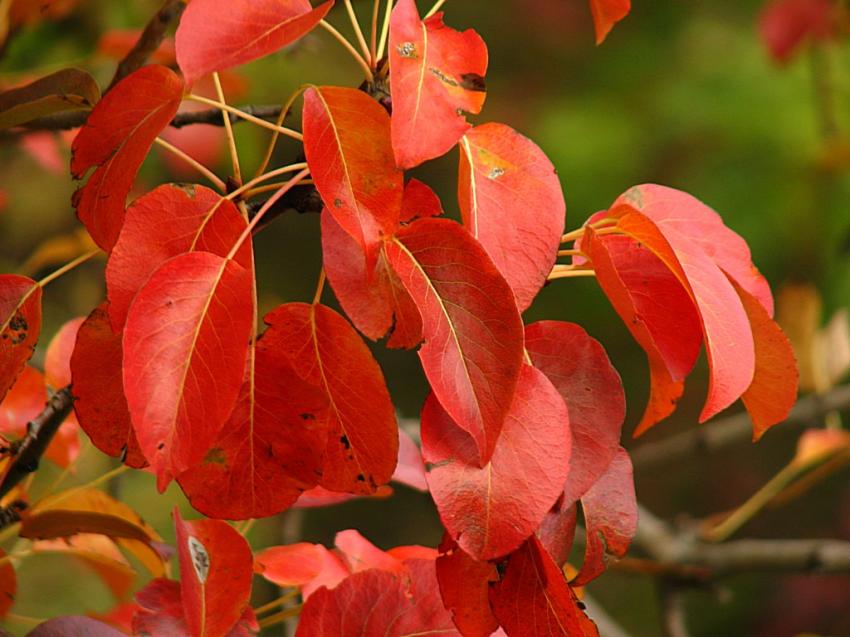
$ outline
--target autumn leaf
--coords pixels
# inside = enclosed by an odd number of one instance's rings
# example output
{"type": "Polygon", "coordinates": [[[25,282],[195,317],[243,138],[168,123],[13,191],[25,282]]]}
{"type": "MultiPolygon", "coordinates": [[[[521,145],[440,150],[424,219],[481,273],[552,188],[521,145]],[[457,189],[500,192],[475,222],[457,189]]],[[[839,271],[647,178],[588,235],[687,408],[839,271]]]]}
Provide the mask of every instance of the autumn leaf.
{"type": "Polygon", "coordinates": [[[471,435],[479,454],[480,467],[488,462],[511,404],[522,364],[523,352],[522,325],[511,289],[477,241],[455,222],[443,219],[421,219],[402,229],[385,249],[389,262],[417,306],[422,318],[425,343],[418,352],[424,371],[438,400],[458,426],[471,435]]]}
{"type": "Polygon", "coordinates": [[[243,64],[276,52],[307,34],[323,19],[335,3],[331,0],[312,10],[309,0],[239,0],[229,3],[224,11],[218,0],[193,0],[183,13],[175,38],[177,61],[189,85],[208,73],[243,64]]]}
{"type": "Polygon", "coordinates": [[[555,262],[564,228],[566,210],[560,183],[553,165],[538,146],[506,125],[491,123],[471,129],[461,138],[458,194],[464,225],[480,242],[513,289],[520,311],[527,309],[544,284],[555,262]]]}
{"type": "MultiPolygon", "coordinates": [[[[119,331],[123,330],[129,308],[137,293],[154,272],[170,258],[192,251],[206,251],[225,258],[246,227],[247,223],[234,204],[210,189],[199,185],[181,186],[166,184],[158,187],[135,200],[127,209],[123,227],[107,263],[106,278],[109,303],[108,309],[113,329],[119,331]]],[[[252,245],[246,240],[233,258],[246,269],[253,269],[252,245]]]]}
{"type": "Polygon", "coordinates": [[[52,388],[58,390],[70,384],[71,380],[70,360],[74,349],[79,329],[85,320],[85,316],[70,320],[61,326],[48,345],[44,361],[45,380],[52,388]]]}
{"type": "Polygon", "coordinates": [[[124,637],[125,634],[102,622],[86,616],[63,616],[51,619],[41,624],[27,634],[27,637],[74,637],[78,636],[95,637],[124,637]]]}
{"type": "Polygon", "coordinates": [[[367,255],[367,265],[370,273],[377,256],[380,237],[394,234],[399,222],[404,186],[402,172],[395,167],[390,140],[390,120],[385,110],[364,92],[352,88],[312,87],[305,92],[303,118],[305,154],[313,179],[327,210],[344,230],[354,238],[367,255]]]}
{"type": "Polygon", "coordinates": [[[815,41],[828,39],[836,33],[837,14],[836,9],[831,0],[769,0],[759,14],[758,27],[762,40],[774,60],[779,63],[788,63],[807,40],[815,41]]]}
{"type": "Polygon", "coordinates": [[[100,90],[94,79],[87,72],[68,67],[23,86],[0,93],[0,130],[17,126],[38,118],[66,111],[85,110],[94,106],[100,98],[100,90]]]}
{"type": "Polygon", "coordinates": [[[261,346],[279,355],[286,356],[301,378],[320,390],[325,396],[329,405],[328,430],[324,469],[320,484],[328,489],[365,494],[373,493],[390,480],[397,462],[398,428],[393,406],[380,368],[363,341],[344,318],[326,306],[291,303],[279,307],[265,317],[268,329],[261,339],[261,346]]]}
{"type": "Polygon", "coordinates": [[[137,173],[157,135],[165,128],[176,113],[182,99],[184,86],[182,80],[173,72],[164,66],[152,65],[141,68],[120,81],[95,107],[73,142],[72,149],[71,172],[79,180],[91,169],[95,169],[84,186],[76,191],[73,202],[80,220],[85,225],[95,242],[107,252],[114,246],[123,223],[126,198],[131,189],[137,173]]]}
{"type": "Polygon", "coordinates": [[[793,348],[789,340],[777,323],[773,321],[757,299],[736,285],[735,288],[740,297],[752,327],[755,350],[755,370],[752,382],[741,398],[753,422],[753,441],[758,440],[771,427],[785,420],[796,402],[799,379],[799,374],[793,348]]]}
{"type": "Polygon", "coordinates": [[[5,274],[0,276],[0,400],[2,400],[15,382],[16,378],[32,355],[41,330],[42,310],[41,305],[42,289],[36,282],[26,277],[5,274]]]}
{"type": "Polygon", "coordinates": [[[424,218],[444,215],[442,204],[438,196],[430,186],[415,178],[411,178],[405,185],[403,196],[401,221],[407,223],[417,218],[424,218]]]}
{"type": "Polygon", "coordinates": [[[490,597],[493,610],[501,625],[511,637],[539,637],[538,627],[546,627],[548,636],[581,637],[600,637],[594,622],[587,618],[580,606],[575,594],[567,582],[561,570],[552,560],[536,537],[532,537],[510,557],[503,579],[492,587],[490,597]],[[521,605],[516,600],[524,600],[521,605]]]}
{"type": "Polygon", "coordinates": [[[195,509],[210,517],[233,519],[263,518],[279,513],[293,504],[304,491],[318,484],[321,475],[327,438],[327,400],[324,394],[300,378],[284,356],[265,346],[261,339],[253,361],[249,356],[245,380],[233,411],[200,464],[179,475],[177,479],[195,509]]]}
{"type": "Polygon", "coordinates": [[[584,562],[581,569],[572,582],[573,586],[582,586],[594,579],[605,570],[608,557],[621,558],[626,554],[632,539],[637,532],[638,512],[631,461],[625,449],[621,447],[603,475],[582,497],[581,502],[586,528],[586,541],[584,562]]]}
{"type": "Polygon", "coordinates": [[[95,308],[79,329],[75,346],[70,363],[75,400],[74,409],[80,425],[95,446],[108,455],[121,458],[128,465],[135,468],[142,468],[148,463],[142,453],[132,425],[123,386],[122,371],[123,356],[122,333],[113,333],[107,314],[107,305],[104,303],[95,308]]]}
{"type": "Polygon", "coordinates": [[[615,24],[627,16],[631,9],[631,0],[590,0],[590,6],[594,21],[596,34],[596,41],[597,45],[603,42],[615,24]]]}
{"type": "Polygon", "coordinates": [[[0,580],[0,619],[6,616],[14,603],[17,590],[17,577],[14,567],[9,559],[7,559],[7,553],[0,548],[0,580]]]}
{"type": "Polygon", "coordinates": [[[489,588],[491,583],[498,581],[499,577],[495,565],[486,561],[477,561],[460,549],[452,539],[446,537],[441,548],[441,553],[435,562],[436,573],[443,602],[452,613],[453,622],[464,637],[489,637],[500,627],[491,610],[489,599],[489,588]]]}
{"type": "Polygon", "coordinates": [[[345,232],[329,212],[325,209],[321,216],[322,244],[324,268],[333,290],[343,309],[354,324],[364,335],[373,340],[378,340],[390,332],[387,347],[409,349],[418,345],[422,339],[422,322],[418,309],[393,270],[389,266],[383,251],[379,254],[374,270],[369,271],[365,252],[351,236],[345,232]]]}
{"type": "Polygon", "coordinates": [[[186,621],[192,635],[199,637],[215,637],[226,634],[239,621],[249,604],[252,580],[252,552],[245,539],[231,526],[224,521],[207,519],[184,521],[175,506],[174,515],[181,579],[181,594],[186,621]]]}
{"type": "Polygon", "coordinates": [[[430,466],[426,478],[444,526],[461,548],[475,559],[484,560],[502,557],[514,550],[535,530],[563,491],[570,469],[571,446],[569,420],[564,400],[542,372],[530,366],[523,366],[512,405],[490,461],[482,468],[477,467],[475,446],[471,437],[455,425],[432,394],[427,400],[421,416],[422,426],[423,456],[430,466]]]}
{"type": "Polygon", "coordinates": [[[254,558],[254,570],[267,580],[280,587],[300,587],[305,601],[314,592],[322,587],[332,589],[349,576],[351,572],[338,555],[319,544],[298,543],[287,545],[270,547],[257,553],[254,558]]]}
{"type": "Polygon", "coordinates": [[[570,473],[564,491],[564,503],[567,507],[577,500],[602,476],[617,453],[626,409],[625,395],[619,375],[611,363],[602,345],[576,324],[552,321],[542,321],[526,326],[526,348],[533,365],[544,374],[557,390],[568,407],[572,442],[572,453],[570,457],[570,473]]]}
{"type": "Polygon", "coordinates": [[[599,236],[590,228],[585,234],[582,245],[591,259],[598,283],[636,341],[645,351],[649,360],[650,376],[650,396],[643,415],[635,431],[636,437],[673,412],[684,390],[684,381],[696,363],[703,341],[700,320],[691,297],[672,271],[645,246],[631,238],[617,235],[599,236]]]}
{"type": "Polygon", "coordinates": [[[232,412],[242,385],[253,320],[253,284],[251,272],[235,262],[207,252],[195,252],[174,257],[157,269],[138,294],[130,307],[123,339],[124,355],[123,371],[124,387],[132,423],[142,452],[156,473],[158,487],[161,492],[173,478],[201,461],[232,412]]]}
{"type": "Polygon", "coordinates": [[[445,26],[441,12],[421,21],[415,0],[400,0],[393,9],[389,37],[389,55],[392,104],[392,144],[397,166],[407,169],[444,154],[453,147],[470,127],[463,113],[477,114],[481,111],[486,97],[484,81],[488,63],[487,47],[474,30],[459,32],[445,26]]]}
{"type": "Polygon", "coordinates": [[[343,562],[347,567],[350,573],[355,573],[372,569],[376,569],[396,573],[401,573],[406,569],[401,560],[397,559],[377,547],[356,530],[350,529],[337,533],[334,539],[334,543],[338,550],[343,562]]]}

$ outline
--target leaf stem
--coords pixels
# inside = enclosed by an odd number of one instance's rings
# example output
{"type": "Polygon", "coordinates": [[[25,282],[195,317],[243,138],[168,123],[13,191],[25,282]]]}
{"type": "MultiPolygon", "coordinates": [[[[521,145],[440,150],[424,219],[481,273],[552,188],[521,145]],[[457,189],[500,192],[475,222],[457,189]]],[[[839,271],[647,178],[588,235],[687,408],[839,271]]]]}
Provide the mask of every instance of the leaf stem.
{"type": "Polygon", "coordinates": [[[377,66],[379,59],[377,56],[378,24],[379,20],[381,0],[373,0],[373,7],[370,38],[370,51],[371,65],[374,70],[377,66]]]}
{"type": "Polygon", "coordinates": [[[226,186],[224,182],[208,168],[172,144],[161,138],[157,137],[154,141],[158,145],[181,159],[194,168],[213,184],[218,189],[223,193],[226,192],[226,186]]]}
{"type": "Polygon", "coordinates": [[[231,200],[249,192],[258,184],[281,175],[302,170],[308,168],[306,162],[299,162],[272,170],[253,179],[229,194],[224,198],[231,200]]]}
{"type": "Polygon", "coordinates": [[[293,589],[285,593],[281,596],[253,610],[257,616],[258,615],[266,613],[273,610],[291,600],[296,598],[300,594],[300,590],[297,588],[293,588],[293,589]]]}
{"type": "Polygon", "coordinates": [[[362,68],[367,79],[370,83],[374,78],[372,70],[367,62],[357,51],[354,47],[338,30],[325,20],[318,23],[342,45],[362,68]]]}
{"type": "Polygon", "coordinates": [[[581,250],[575,249],[564,249],[566,250],[561,250],[557,253],[559,257],[572,256],[586,256],[581,250]]]}
{"type": "Polygon", "coordinates": [[[282,623],[288,619],[296,617],[300,614],[303,605],[300,604],[291,608],[285,609],[273,615],[271,615],[259,621],[259,625],[262,630],[272,626],[282,623]]]}
{"type": "Polygon", "coordinates": [[[278,132],[284,135],[300,141],[303,139],[302,134],[297,131],[281,126],[276,125],[263,119],[256,117],[237,108],[196,94],[188,94],[185,99],[207,105],[225,111],[261,127],[278,132]]]}
{"type": "Polygon", "coordinates": [[[596,275],[595,270],[585,269],[568,269],[572,266],[555,266],[549,275],[547,280],[552,281],[557,279],[568,278],[593,277],[596,275]],[[562,267],[566,269],[558,269],[562,267]]]}
{"type": "Polygon", "coordinates": [[[326,280],[326,275],[324,266],[320,271],[317,287],[314,297],[313,301],[313,305],[319,305],[321,301],[321,297],[323,292],[326,280]]]}
{"type": "MultiPolygon", "coordinates": [[[[567,243],[581,238],[585,233],[587,226],[582,226],[561,236],[561,243],[567,243]]],[[[595,230],[615,225],[619,222],[617,219],[606,218],[588,225],[595,230]]]]}
{"type": "MultiPolygon", "coordinates": [[[[229,117],[222,107],[222,115],[228,146],[230,153],[234,179],[241,185],[242,179],[238,151],[235,140],[232,124],[229,117]]],[[[212,75],[216,91],[217,98],[222,105],[226,105],[226,101],[222,86],[218,72],[213,72],[212,75]]]]}
{"type": "Polygon", "coordinates": [[[430,17],[440,10],[443,5],[447,0],[437,0],[437,1],[423,18],[426,19],[430,17]]]}
{"type": "Polygon", "coordinates": [[[352,4],[351,0],[343,0],[351,23],[365,60],[369,61],[371,57],[369,46],[366,41],[361,27],[355,11],[352,4]]]}
{"type": "Polygon", "coordinates": [[[234,245],[227,257],[228,260],[233,259],[243,242],[250,236],[254,229],[266,214],[278,200],[310,173],[309,168],[305,168],[298,173],[281,187],[278,191],[267,200],[250,222],[234,245]]]}
{"type": "Polygon", "coordinates": [[[99,249],[94,249],[76,258],[45,277],[38,282],[38,285],[43,288],[50,283],[64,275],[92,258],[102,251],[99,249]]]}
{"type": "MultiPolygon", "coordinates": [[[[265,172],[270,162],[280,135],[280,131],[276,130],[273,133],[262,161],[255,174],[255,179],[265,172]]],[[[285,103],[278,116],[276,122],[276,127],[282,127],[286,117],[295,101],[307,87],[302,86],[292,93],[285,103]]]]}
{"type": "Polygon", "coordinates": [[[387,2],[378,49],[377,54],[377,59],[379,60],[383,58],[388,40],[389,30],[393,5],[393,0],[387,0],[387,2]]]}

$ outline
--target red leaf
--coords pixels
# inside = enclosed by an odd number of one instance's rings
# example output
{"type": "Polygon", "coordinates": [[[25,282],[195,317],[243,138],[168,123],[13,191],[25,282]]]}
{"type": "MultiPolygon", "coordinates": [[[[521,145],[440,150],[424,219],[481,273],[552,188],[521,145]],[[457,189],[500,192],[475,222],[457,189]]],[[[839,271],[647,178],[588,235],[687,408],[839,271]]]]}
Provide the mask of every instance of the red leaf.
{"type": "Polygon", "coordinates": [[[229,3],[225,12],[217,0],[193,0],[184,12],[176,33],[176,50],[178,63],[188,83],[192,83],[203,75],[248,62],[269,55],[298,40],[309,32],[323,19],[334,4],[331,0],[312,10],[309,0],[240,0],[229,3]]]}
{"type": "Polygon", "coordinates": [[[255,361],[249,360],[245,380],[234,410],[200,464],[179,475],[177,479],[195,509],[210,517],[233,519],[263,518],[279,513],[293,504],[304,491],[317,485],[321,473],[327,434],[327,401],[324,395],[299,377],[284,358],[264,346],[262,340],[257,348],[255,361]]]}
{"type": "Polygon", "coordinates": [[[739,287],[735,286],[751,323],[754,339],[756,363],[752,382],[741,398],[753,422],[753,441],[758,440],[771,427],[785,420],[797,400],[799,373],[793,348],[788,338],[779,326],[767,313],[757,299],[739,287]]]}
{"type": "Polygon", "coordinates": [[[749,386],[753,377],[755,360],[752,334],[747,315],[732,285],[721,270],[697,243],[670,226],[663,230],[648,218],[638,213],[630,212],[619,218],[618,228],[646,246],[661,259],[676,276],[689,293],[700,315],[710,374],[708,397],[698,420],[704,422],[737,400],[749,386]]]}
{"type": "Polygon", "coordinates": [[[338,556],[320,544],[299,543],[285,546],[271,547],[256,554],[254,559],[255,571],[269,581],[281,587],[302,587],[302,595],[306,599],[322,586],[332,589],[350,575],[349,570],[338,556]]]}
{"type": "Polygon", "coordinates": [[[773,315],[773,298],[768,283],[753,264],[750,250],[745,240],[725,225],[718,213],[691,195],[672,188],[651,184],[645,184],[632,188],[618,198],[610,211],[616,216],[623,213],[618,208],[623,205],[638,211],[653,221],[674,249],[678,251],[676,243],[679,236],[687,237],[689,241],[695,244],[733,280],[745,290],[757,298],[769,314],[773,315]]]}
{"type": "Polygon", "coordinates": [[[351,573],[355,573],[371,569],[377,569],[395,573],[402,573],[405,569],[403,563],[377,547],[355,530],[349,529],[336,534],[334,541],[335,545],[339,550],[342,558],[351,573]]]}
{"type": "Polygon", "coordinates": [[[446,154],[470,127],[464,116],[464,112],[476,114],[482,110],[486,95],[484,83],[488,62],[487,46],[474,30],[458,32],[443,24],[443,13],[438,13],[422,22],[414,0],[400,0],[393,10],[389,38],[390,79],[393,108],[392,123],[392,144],[397,165],[407,170],[425,161],[446,154]]]}
{"type": "Polygon", "coordinates": [[[597,45],[602,43],[615,24],[627,16],[631,9],[631,0],[590,0],[590,6],[594,20],[596,35],[596,41],[597,45]]]}
{"type": "Polygon", "coordinates": [[[96,168],[85,185],[75,192],[74,201],[78,216],[96,243],[107,252],[114,246],[123,223],[126,198],[131,189],[137,173],[157,135],[165,128],[176,113],[182,99],[184,84],[174,72],[164,66],[152,65],[142,68],[123,79],[96,105],[72,144],[71,171],[75,178],[82,178],[91,168],[96,168]]]}
{"type": "MultiPolygon", "coordinates": [[[[205,187],[196,185],[184,187],[168,184],[160,186],[135,200],[127,210],[124,225],[109,258],[106,271],[110,319],[114,330],[120,331],[124,326],[129,308],[139,290],[156,270],[170,258],[192,251],[204,251],[226,257],[246,226],[246,222],[233,203],[205,187]]],[[[248,269],[253,269],[251,243],[245,241],[235,257],[236,262],[248,269]]]]}
{"type": "Polygon", "coordinates": [[[542,372],[524,365],[511,408],[491,459],[482,469],[476,465],[476,449],[471,437],[455,425],[432,394],[426,401],[422,414],[423,457],[431,465],[427,477],[431,493],[445,527],[462,549],[476,559],[482,560],[502,557],[516,548],[536,529],[562,492],[570,469],[571,446],[569,420],[564,401],[542,372]]]}
{"type": "Polygon", "coordinates": [[[426,476],[425,467],[420,449],[408,433],[402,428],[399,428],[399,445],[398,464],[391,480],[423,492],[428,490],[426,476]]]}
{"type": "Polygon", "coordinates": [[[379,104],[365,93],[356,89],[331,87],[316,87],[305,91],[303,117],[304,149],[313,179],[326,208],[344,230],[353,237],[366,253],[370,273],[374,264],[381,235],[391,236],[398,226],[403,193],[403,174],[394,164],[390,139],[390,123],[388,114],[379,104]]]}
{"type": "Polygon", "coordinates": [[[51,619],[41,624],[27,634],[27,637],[124,637],[123,633],[104,623],[86,616],[64,616],[51,619]]]}
{"type": "Polygon", "coordinates": [[[604,474],[581,499],[587,533],[584,562],[580,571],[573,581],[573,585],[580,586],[586,584],[602,573],[606,567],[606,556],[624,557],[637,530],[638,513],[633,476],[632,463],[626,450],[621,448],[604,474]]]}
{"type": "Polygon", "coordinates": [[[153,580],[136,594],[136,599],[141,607],[132,620],[133,635],[151,635],[151,637],[164,637],[168,635],[174,637],[192,637],[189,632],[185,621],[181,595],[181,586],[179,582],[159,578],[153,580]]]}
{"type": "Polygon", "coordinates": [[[122,372],[123,357],[122,334],[112,332],[105,303],[95,309],[80,327],[70,365],[73,378],[74,408],[80,425],[97,448],[112,457],[122,457],[125,463],[134,468],[140,468],[148,464],[142,454],[131,422],[123,387],[122,372]]]}
{"type": "Polygon", "coordinates": [[[443,219],[422,219],[402,229],[386,249],[388,260],[419,309],[422,318],[425,343],[418,352],[424,371],[439,401],[459,427],[471,435],[479,454],[478,462],[484,466],[489,460],[512,401],[523,358],[522,324],[510,288],[478,242],[456,223],[443,219]]]}
{"type": "Polygon", "coordinates": [[[292,303],[281,306],[264,318],[269,327],[262,339],[262,345],[272,351],[288,356],[291,364],[302,378],[323,392],[329,403],[328,437],[321,485],[329,489],[363,494],[374,493],[379,486],[389,481],[396,466],[398,443],[398,430],[393,406],[380,368],[363,341],[344,318],[326,306],[292,303]]]}
{"type": "Polygon", "coordinates": [[[563,574],[536,538],[532,537],[509,559],[506,572],[502,581],[492,587],[490,597],[493,610],[501,625],[511,637],[537,637],[542,634],[549,636],[582,637],[600,637],[596,626],[584,614],[574,593],[566,581],[563,574]]]}
{"type": "Polygon", "coordinates": [[[824,40],[833,36],[835,32],[835,21],[834,4],[829,0],[772,0],[765,4],[759,16],[758,26],[761,37],[774,60],[780,63],[787,63],[807,39],[824,40]]]}
{"type": "Polygon", "coordinates": [[[495,566],[488,562],[476,561],[460,549],[450,538],[447,547],[440,547],[443,551],[436,561],[436,572],[443,601],[452,614],[453,622],[464,637],[488,637],[499,628],[498,622],[493,615],[488,597],[490,583],[498,581],[498,574],[495,566]]]}
{"type": "Polygon", "coordinates": [[[137,295],[129,311],[124,337],[124,387],[134,429],[143,453],[157,474],[158,487],[162,492],[172,478],[201,461],[234,408],[242,384],[253,320],[252,279],[250,271],[234,262],[206,252],[196,252],[178,256],[168,261],[155,272],[137,295]]]}
{"type": "Polygon", "coordinates": [[[407,223],[412,221],[416,218],[423,218],[439,216],[443,215],[444,213],[440,200],[436,193],[426,184],[412,177],[405,185],[403,196],[401,221],[407,223]]]}
{"type": "Polygon", "coordinates": [[[570,460],[570,473],[564,491],[563,506],[567,507],[580,498],[604,473],[617,452],[626,408],[622,384],[619,375],[612,365],[602,345],[576,324],[551,321],[543,321],[527,326],[526,331],[526,347],[532,362],[552,383],[568,406],[572,441],[572,454],[570,460]]]}
{"type": "Polygon", "coordinates": [[[388,627],[395,617],[410,609],[411,605],[402,582],[396,574],[374,569],[352,575],[333,589],[321,588],[309,597],[305,603],[300,616],[296,637],[347,637],[355,635],[359,637],[396,637],[395,633],[388,632],[388,627]]]}
{"type": "Polygon", "coordinates": [[[541,543],[557,565],[564,565],[568,560],[573,544],[577,522],[577,503],[566,504],[565,499],[561,497],[551,511],[547,514],[536,533],[541,543]]]}
{"type": "Polygon", "coordinates": [[[702,344],[702,329],[694,303],[681,283],[662,261],[643,245],[629,237],[617,236],[599,236],[589,228],[581,245],[592,261],[598,283],[633,336],[648,355],[650,367],[650,397],[642,419],[635,431],[635,435],[639,435],[673,412],[684,389],[684,380],[695,364],[702,344]]]}
{"type": "Polygon", "coordinates": [[[379,254],[376,267],[372,272],[368,271],[365,253],[358,243],[342,229],[330,213],[326,209],[321,216],[322,242],[325,271],[336,296],[349,318],[362,333],[372,340],[379,340],[392,328],[392,333],[387,343],[390,348],[413,348],[422,341],[422,321],[418,310],[396,275],[387,264],[384,253],[379,254]]]}
{"type": "Polygon", "coordinates": [[[513,289],[520,311],[526,310],[545,282],[556,260],[565,221],[565,205],[559,180],[553,165],[537,145],[508,126],[492,123],[471,129],[461,140],[458,195],[464,224],[481,243],[513,289]]]}
{"type": "Polygon", "coordinates": [[[27,365],[23,369],[10,390],[0,404],[0,434],[9,435],[19,438],[26,434],[27,423],[40,414],[44,408],[48,398],[47,389],[42,374],[34,368],[27,365]]]}
{"type": "Polygon", "coordinates": [[[85,319],[83,316],[66,322],[54,336],[51,340],[46,351],[44,365],[46,382],[53,388],[57,390],[71,384],[70,360],[75,344],[78,331],[85,319]]]}
{"type": "Polygon", "coordinates": [[[17,580],[15,571],[11,560],[5,559],[7,556],[6,552],[0,549],[0,560],[4,560],[0,564],[0,619],[6,616],[14,603],[17,590],[17,580]]]}
{"type": "Polygon", "coordinates": [[[410,582],[410,595],[413,607],[400,615],[391,624],[387,630],[387,634],[402,637],[415,637],[425,635],[433,635],[437,637],[463,637],[457,630],[452,619],[452,615],[445,607],[441,598],[434,559],[412,559],[405,562],[410,582]]]}
{"type": "Polygon", "coordinates": [[[252,556],[250,547],[243,537],[230,525],[220,520],[205,520],[183,521],[175,507],[174,516],[181,577],[181,594],[186,621],[192,634],[197,637],[215,637],[226,634],[234,627],[248,607],[252,580],[252,556]]]}
{"type": "Polygon", "coordinates": [[[2,400],[15,382],[16,378],[32,355],[41,330],[41,303],[42,289],[36,282],[26,277],[15,275],[0,275],[0,400],[2,400]]]}

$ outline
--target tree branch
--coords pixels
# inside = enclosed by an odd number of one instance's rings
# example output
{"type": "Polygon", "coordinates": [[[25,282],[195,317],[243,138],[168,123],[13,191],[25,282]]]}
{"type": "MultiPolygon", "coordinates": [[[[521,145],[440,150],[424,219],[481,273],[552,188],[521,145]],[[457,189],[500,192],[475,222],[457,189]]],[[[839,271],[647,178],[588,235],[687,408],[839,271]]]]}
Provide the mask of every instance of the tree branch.
{"type": "Polygon", "coordinates": [[[171,24],[179,18],[186,5],[185,0],[166,0],[158,12],[149,21],[135,45],[119,63],[114,76],[105,92],[109,91],[122,79],[142,67],[161,44],[171,24]]]}
{"type": "MultiPolygon", "coordinates": [[[[635,468],[641,470],[665,463],[687,454],[714,451],[750,439],[752,435],[752,423],[746,411],[736,415],[710,422],[704,426],[671,436],[657,442],[643,444],[629,451],[635,468]]],[[[823,395],[809,395],[799,400],[781,427],[798,426],[812,423],[830,411],[841,411],[850,407],[850,385],[838,387],[823,395]]]]}
{"type": "Polygon", "coordinates": [[[28,475],[38,469],[40,460],[58,429],[71,412],[74,400],[69,386],[58,391],[49,399],[43,411],[34,419],[28,423],[26,435],[14,445],[12,462],[11,466],[0,484],[0,498],[4,497],[28,475]]]}

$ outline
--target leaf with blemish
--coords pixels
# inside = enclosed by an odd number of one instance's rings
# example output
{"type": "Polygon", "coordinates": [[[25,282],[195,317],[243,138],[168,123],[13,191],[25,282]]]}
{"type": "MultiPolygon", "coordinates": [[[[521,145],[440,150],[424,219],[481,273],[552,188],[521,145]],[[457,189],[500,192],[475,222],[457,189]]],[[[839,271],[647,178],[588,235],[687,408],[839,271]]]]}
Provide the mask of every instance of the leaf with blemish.
{"type": "Polygon", "coordinates": [[[36,282],[26,277],[6,274],[0,276],[0,400],[2,400],[15,382],[18,375],[32,355],[41,330],[41,303],[42,289],[36,282]]]}
{"type": "Polygon", "coordinates": [[[370,494],[389,481],[396,466],[398,445],[398,430],[394,409],[380,368],[361,338],[346,320],[327,306],[292,303],[280,306],[264,318],[269,327],[261,339],[262,347],[275,354],[287,357],[299,376],[325,394],[329,406],[327,443],[323,475],[320,484],[330,490],[364,494],[370,494]]]}
{"type": "Polygon", "coordinates": [[[223,521],[207,519],[184,521],[175,506],[174,515],[181,579],[181,595],[185,619],[191,634],[197,637],[215,637],[225,635],[236,625],[248,607],[251,592],[253,565],[251,549],[245,539],[230,525],[223,521]]]}
{"type": "Polygon", "coordinates": [[[163,490],[171,479],[201,461],[233,410],[242,386],[253,321],[253,284],[251,272],[235,262],[207,252],[194,252],[175,257],[161,266],[139,292],[130,308],[123,340],[124,354],[123,377],[129,412],[141,450],[157,475],[158,489],[163,490]]]}
{"type": "Polygon", "coordinates": [[[392,121],[392,143],[397,165],[406,169],[447,153],[470,127],[463,113],[477,114],[481,111],[486,97],[484,81],[488,63],[487,48],[480,36],[473,30],[459,32],[446,26],[441,12],[421,21],[415,0],[400,0],[393,9],[389,39],[390,78],[393,108],[392,121]]]}
{"type": "Polygon", "coordinates": [[[513,289],[520,312],[527,308],[544,284],[556,260],[565,221],[565,203],[555,168],[540,148],[530,140],[506,125],[491,123],[471,129],[461,138],[458,194],[464,225],[480,242],[513,289]]]}

